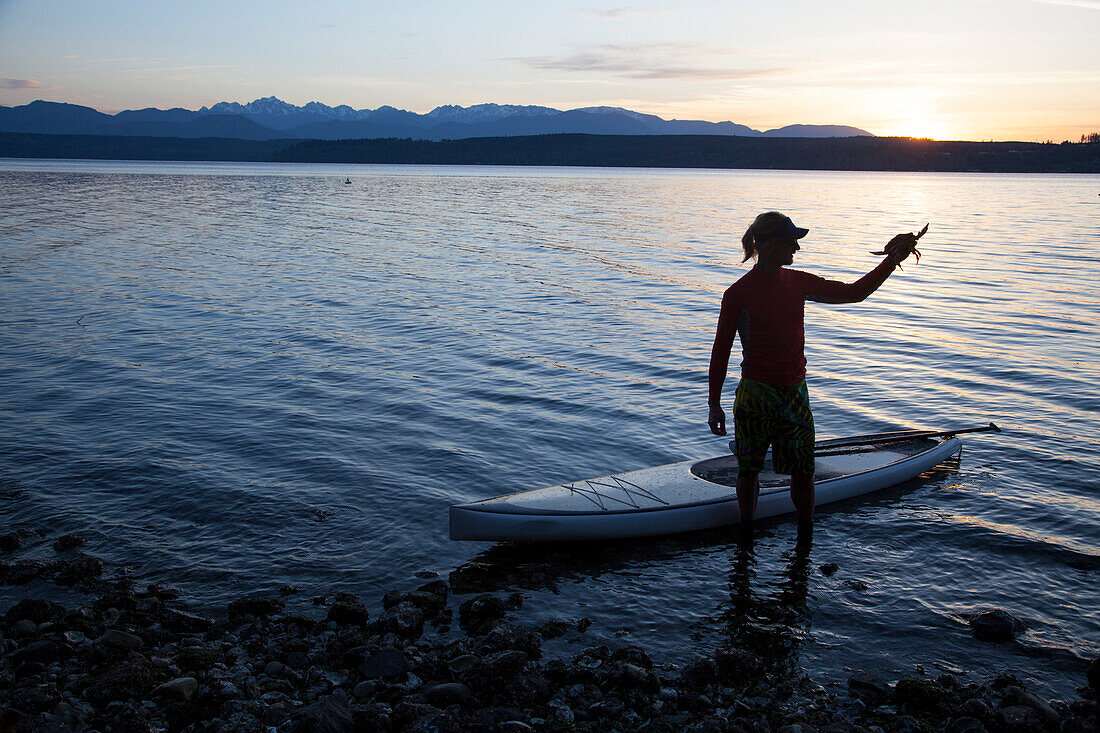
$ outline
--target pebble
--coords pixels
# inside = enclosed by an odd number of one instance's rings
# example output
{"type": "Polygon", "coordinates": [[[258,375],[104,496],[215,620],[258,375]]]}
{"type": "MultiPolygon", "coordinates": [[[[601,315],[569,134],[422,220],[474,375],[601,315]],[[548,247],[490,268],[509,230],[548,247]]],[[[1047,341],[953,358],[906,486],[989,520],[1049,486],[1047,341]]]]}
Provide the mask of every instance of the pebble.
{"type": "Polygon", "coordinates": [[[198,689],[198,681],[192,677],[181,677],[169,681],[158,686],[153,692],[154,696],[162,697],[170,700],[189,701],[198,689]]]}
{"type": "Polygon", "coordinates": [[[469,687],[461,683],[439,683],[424,688],[423,693],[429,704],[439,707],[446,707],[450,705],[464,705],[470,702],[474,696],[469,687]]]}
{"type": "Polygon", "coordinates": [[[17,638],[23,638],[34,635],[38,625],[28,619],[20,619],[13,624],[10,632],[12,637],[17,638]]]}
{"type": "Polygon", "coordinates": [[[409,665],[405,656],[400,650],[393,648],[383,648],[371,654],[363,663],[359,669],[360,674],[367,679],[375,679],[396,677],[405,674],[409,669],[409,665]]]}
{"type": "Polygon", "coordinates": [[[1022,631],[1025,627],[1024,623],[1004,609],[998,608],[980,610],[970,618],[970,625],[973,635],[980,641],[1008,641],[1013,639],[1018,632],[1022,631]]]}
{"type": "Polygon", "coordinates": [[[141,638],[133,634],[117,629],[107,629],[98,640],[101,644],[118,650],[129,651],[135,651],[139,649],[143,646],[143,642],[141,638]]]}
{"type": "MultiPolygon", "coordinates": [[[[229,613],[203,623],[164,613],[167,596],[151,588],[143,591],[121,582],[79,612],[42,601],[20,602],[0,623],[0,728],[15,720],[25,730],[279,730],[288,732],[374,730],[466,730],[525,731],[545,729],[722,731],[726,730],[865,731],[1091,731],[1098,711],[1094,693],[1082,690],[1084,699],[1050,703],[1026,690],[1019,678],[1007,674],[981,684],[949,675],[904,677],[893,687],[881,676],[858,671],[849,676],[847,694],[839,683],[826,690],[790,664],[797,659],[796,625],[764,616],[731,629],[722,646],[685,664],[682,672],[672,665],[655,665],[641,646],[624,645],[609,634],[571,658],[544,658],[543,634],[504,613],[524,609],[518,596],[506,602],[491,593],[456,599],[445,581],[435,576],[414,591],[388,592],[386,613],[376,622],[357,612],[362,604],[348,593],[333,593],[334,603],[353,610],[357,623],[339,624],[288,614],[278,600],[247,598],[231,604],[229,613]],[[399,612],[457,614],[466,630],[411,636],[385,614],[399,612]]],[[[1087,672],[1090,685],[1100,674],[1096,661],[1087,672]]]]}

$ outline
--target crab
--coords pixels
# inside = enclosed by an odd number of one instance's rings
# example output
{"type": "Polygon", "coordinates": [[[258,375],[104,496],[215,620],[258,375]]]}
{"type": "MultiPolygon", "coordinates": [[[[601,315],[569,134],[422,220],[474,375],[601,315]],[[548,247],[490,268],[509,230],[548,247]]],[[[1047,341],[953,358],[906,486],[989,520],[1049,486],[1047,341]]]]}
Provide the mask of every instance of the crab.
{"type": "Polygon", "coordinates": [[[920,261],[921,253],[916,247],[917,242],[928,230],[929,225],[926,223],[924,227],[914,235],[910,234],[899,235],[890,240],[882,251],[871,252],[871,254],[880,256],[887,255],[897,260],[899,269],[901,269],[900,260],[905,257],[899,258],[895,256],[903,250],[907,250],[906,257],[910,254],[915,256],[916,262],[920,261]]]}

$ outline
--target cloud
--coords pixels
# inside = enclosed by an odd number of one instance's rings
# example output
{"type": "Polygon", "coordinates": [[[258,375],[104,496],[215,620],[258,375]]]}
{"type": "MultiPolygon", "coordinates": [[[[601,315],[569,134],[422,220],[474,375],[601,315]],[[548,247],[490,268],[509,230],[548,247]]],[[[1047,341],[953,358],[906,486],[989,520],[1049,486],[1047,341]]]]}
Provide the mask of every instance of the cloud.
{"type": "Polygon", "coordinates": [[[738,68],[696,62],[697,57],[704,56],[709,60],[722,55],[732,55],[729,51],[706,49],[695,45],[658,43],[629,46],[625,45],[604,45],[591,50],[560,56],[523,57],[514,59],[537,69],[586,73],[609,74],[630,79],[649,80],[735,80],[782,74],[792,70],[788,67],[738,68]]]}
{"type": "Polygon", "coordinates": [[[1096,10],[1100,10],[1100,0],[1036,0],[1039,2],[1046,4],[1051,4],[1077,7],[1096,10]]]}
{"type": "Polygon", "coordinates": [[[122,69],[117,73],[146,73],[150,72],[163,73],[173,73],[203,71],[219,69],[235,68],[231,65],[190,65],[188,66],[141,67],[126,69],[122,69]]]}
{"type": "Polygon", "coordinates": [[[14,90],[31,89],[44,89],[43,85],[39,81],[7,78],[0,78],[0,89],[14,90]]]}
{"type": "Polygon", "coordinates": [[[589,15],[595,18],[613,20],[628,17],[646,14],[652,12],[651,8],[644,6],[624,6],[622,7],[603,9],[594,9],[583,11],[585,15],[589,15]]]}

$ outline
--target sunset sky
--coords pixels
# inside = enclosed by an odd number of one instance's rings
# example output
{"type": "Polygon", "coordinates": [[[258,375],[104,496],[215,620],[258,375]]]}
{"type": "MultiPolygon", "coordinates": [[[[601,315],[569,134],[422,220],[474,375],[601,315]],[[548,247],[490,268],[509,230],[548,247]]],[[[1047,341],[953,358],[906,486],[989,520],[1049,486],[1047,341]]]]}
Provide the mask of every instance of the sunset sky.
{"type": "Polygon", "coordinates": [[[198,107],[222,101],[248,102],[271,94],[296,105],[314,101],[363,109],[388,105],[423,113],[441,104],[533,104],[565,109],[597,105],[619,106],[668,118],[727,120],[765,130],[794,123],[854,125],[878,134],[978,140],[1073,140],[1100,127],[1100,0],[725,0],[681,0],[630,5],[599,0],[514,0],[377,2],[249,0],[0,0],[0,105],[13,106],[41,99],[86,105],[107,112],[148,107],[198,107]]]}

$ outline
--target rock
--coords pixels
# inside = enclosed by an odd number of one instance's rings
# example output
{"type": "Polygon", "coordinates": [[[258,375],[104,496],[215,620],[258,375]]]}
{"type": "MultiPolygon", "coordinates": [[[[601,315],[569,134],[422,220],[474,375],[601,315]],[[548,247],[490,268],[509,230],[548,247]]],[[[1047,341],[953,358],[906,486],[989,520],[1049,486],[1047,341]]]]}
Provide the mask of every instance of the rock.
{"type": "Polygon", "coordinates": [[[575,716],[573,711],[565,701],[557,700],[552,700],[546,704],[552,711],[554,720],[570,725],[574,724],[575,716]]]}
{"type": "Polygon", "coordinates": [[[32,678],[44,674],[46,667],[43,663],[30,661],[20,666],[16,671],[20,677],[27,678],[32,678]]]}
{"type": "Polygon", "coordinates": [[[502,733],[529,733],[534,730],[531,725],[519,720],[511,720],[503,722],[499,725],[498,730],[502,733]]]}
{"type": "Polygon", "coordinates": [[[464,602],[459,609],[459,623],[462,629],[470,636],[481,636],[487,634],[495,623],[506,616],[505,604],[494,595],[484,594],[464,602]]]}
{"type": "Polygon", "coordinates": [[[721,682],[728,685],[742,686],[762,679],[764,672],[763,664],[758,656],[750,652],[734,648],[732,649],[719,649],[715,654],[715,660],[718,677],[721,682]]]}
{"type": "Polygon", "coordinates": [[[353,733],[356,729],[354,718],[348,701],[342,696],[336,695],[329,695],[303,708],[293,715],[290,729],[291,733],[353,733]]]}
{"type": "Polygon", "coordinates": [[[157,697],[185,702],[190,701],[198,688],[198,683],[196,679],[192,677],[180,677],[160,685],[153,691],[153,695],[157,697]]]}
{"type": "Polygon", "coordinates": [[[124,731],[128,733],[152,733],[153,728],[145,711],[135,700],[129,700],[114,707],[109,707],[107,712],[110,722],[109,730],[124,731]]]}
{"type": "Polygon", "coordinates": [[[75,534],[66,534],[57,538],[53,543],[53,548],[58,552],[64,552],[85,545],[85,539],[75,534]]]}
{"type": "Polygon", "coordinates": [[[591,626],[593,622],[587,617],[584,617],[577,621],[576,630],[580,633],[585,633],[591,626]]]}
{"type": "Polygon", "coordinates": [[[141,638],[131,633],[115,629],[107,629],[98,640],[99,643],[110,648],[123,651],[137,651],[143,646],[143,642],[141,638]]]}
{"type": "MultiPolygon", "coordinates": [[[[1100,701],[1082,699],[1070,703],[1069,708],[1072,714],[1082,718],[1100,720],[1100,701]]],[[[1096,727],[1100,730],[1100,725],[1096,727]]]]}
{"type": "Polygon", "coordinates": [[[388,610],[405,603],[413,605],[427,615],[434,615],[443,609],[446,603],[446,596],[419,590],[408,592],[388,591],[383,598],[383,607],[388,610]]]}
{"type": "Polygon", "coordinates": [[[880,676],[874,673],[863,671],[858,671],[850,676],[848,682],[849,690],[856,694],[866,695],[867,694],[881,698],[887,698],[891,696],[892,691],[887,682],[880,676]]]}
{"type": "Polygon", "coordinates": [[[1000,708],[995,714],[996,728],[999,732],[1008,733],[1043,733],[1049,729],[1045,725],[1042,717],[1037,711],[1030,707],[1021,705],[1000,708]]]}
{"type": "Polygon", "coordinates": [[[526,654],[530,659],[539,659],[542,655],[541,649],[542,637],[536,632],[508,622],[502,622],[493,627],[491,631],[481,639],[477,650],[482,654],[489,654],[501,651],[518,650],[526,654]]]}
{"type": "Polygon", "coordinates": [[[253,616],[261,618],[269,617],[284,610],[286,602],[277,598],[251,597],[231,602],[228,607],[228,615],[231,620],[239,620],[244,617],[253,616]]]}
{"type": "Polygon", "coordinates": [[[578,667],[590,670],[599,668],[611,660],[611,651],[606,645],[590,646],[585,649],[579,654],[574,657],[573,664],[578,667]]]}
{"type": "Polygon", "coordinates": [[[629,645],[616,650],[612,653],[610,658],[612,662],[628,662],[644,669],[649,670],[653,670],[653,664],[651,659],[642,647],[635,645],[629,645]]]}
{"type": "Polygon", "coordinates": [[[936,712],[940,710],[947,696],[946,690],[937,682],[930,680],[918,678],[903,678],[895,685],[895,695],[898,703],[907,706],[911,711],[922,712],[936,712]]]}
{"type": "Polygon", "coordinates": [[[156,672],[150,662],[139,653],[131,651],[127,657],[116,662],[106,669],[86,692],[88,699],[99,706],[115,700],[144,699],[151,686],[156,672]]]}
{"type": "Polygon", "coordinates": [[[61,605],[45,599],[24,599],[15,604],[5,615],[5,619],[10,623],[22,619],[27,619],[37,624],[60,619],[66,614],[66,609],[61,605]]]}
{"type": "Polygon", "coordinates": [[[146,594],[151,597],[163,601],[180,599],[182,593],[178,588],[166,584],[154,583],[147,586],[146,590],[146,594]]]}
{"type": "Polygon", "coordinates": [[[362,700],[369,698],[379,689],[379,683],[375,680],[364,680],[356,685],[352,693],[355,698],[362,700]]]}
{"type": "Polygon", "coordinates": [[[385,611],[378,622],[379,628],[385,632],[391,632],[404,639],[416,639],[422,634],[424,621],[424,612],[413,603],[405,601],[385,611]]]}
{"type": "Polygon", "coordinates": [[[1008,673],[1000,674],[991,681],[990,686],[994,691],[1002,691],[1011,686],[1019,687],[1023,687],[1023,683],[1015,675],[1008,673]]]}
{"type": "Polygon", "coordinates": [[[963,701],[958,710],[959,714],[965,717],[970,717],[978,719],[983,725],[987,725],[991,723],[993,719],[994,711],[993,707],[987,702],[977,697],[972,697],[963,701]]]}
{"type": "Polygon", "coordinates": [[[987,728],[977,719],[972,717],[964,716],[952,720],[945,729],[945,733],[987,733],[987,728]]]}
{"type": "Polygon", "coordinates": [[[1050,704],[1022,688],[1015,686],[1010,686],[1003,691],[1005,706],[1013,706],[1020,705],[1028,707],[1036,711],[1042,719],[1047,729],[1058,730],[1061,720],[1059,715],[1050,704]]]}
{"type": "Polygon", "coordinates": [[[501,679],[506,679],[520,673],[527,664],[528,657],[524,652],[516,650],[509,650],[492,655],[484,660],[484,667],[497,677],[501,679]]]}
{"type": "Polygon", "coordinates": [[[836,563],[825,563],[820,566],[819,570],[823,576],[829,577],[836,573],[839,567],[836,563]]]}
{"type": "Polygon", "coordinates": [[[508,680],[505,685],[506,694],[515,704],[524,710],[531,710],[548,702],[556,690],[554,685],[537,671],[533,672],[522,673],[508,680]]]}
{"type": "Polygon", "coordinates": [[[37,630],[37,624],[29,619],[20,619],[13,624],[10,633],[13,638],[23,638],[34,635],[37,630]]]}
{"type": "Polygon", "coordinates": [[[716,662],[708,658],[698,658],[685,665],[680,675],[680,681],[683,686],[689,689],[700,689],[717,680],[717,667],[716,662]]]}
{"type": "Polygon", "coordinates": [[[96,601],[95,606],[101,609],[136,610],[138,605],[136,594],[129,587],[108,592],[103,595],[96,601]]]}
{"type": "Polygon", "coordinates": [[[648,695],[656,692],[660,686],[660,680],[652,671],[632,662],[613,660],[609,673],[609,679],[612,685],[623,691],[639,691],[648,695]]]}
{"type": "Polygon", "coordinates": [[[192,672],[204,672],[212,667],[218,661],[218,654],[215,650],[198,647],[188,647],[180,650],[176,658],[176,663],[181,670],[192,672]]]}
{"type": "Polygon", "coordinates": [[[15,666],[28,662],[46,665],[59,660],[67,658],[73,654],[73,648],[67,644],[50,639],[46,639],[33,642],[14,654],[12,660],[15,666]]]}
{"type": "Polygon", "coordinates": [[[1023,622],[1003,609],[997,608],[981,610],[970,618],[970,624],[974,637],[983,641],[1008,641],[1013,639],[1018,632],[1024,630],[1025,626],[1023,622]]]}
{"type": "Polygon", "coordinates": [[[449,595],[449,588],[445,580],[437,578],[418,587],[416,591],[427,593],[441,597],[445,601],[449,595]]]}
{"type": "Polygon", "coordinates": [[[538,633],[545,639],[553,639],[561,636],[568,631],[569,626],[565,621],[552,619],[545,622],[538,628],[538,633]]]}
{"type": "Polygon", "coordinates": [[[213,620],[180,610],[165,607],[160,610],[160,618],[162,626],[171,631],[190,633],[206,632],[214,626],[213,620]]]}
{"type": "Polygon", "coordinates": [[[271,676],[277,676],[282,674],[285,668],[285,667],[280,661],[272,660],[265,665],[263,669],[264,674],[271,676]]]}
{"type": "Polygon", "coordinates": [[[9,564],[0,564],[0,581],[12,585],[21,585],[29,582],[39,577],[48,569],[45,563],[33,560],[22,560],[9,564]]]}
{"type": "Polygon", "coordinates": [[[403,652],[390,646],[373,652],[359,667],[360,674],[367,679],[376,679],[397,677],[406,673],[411,668],[403,652]]]}
{"type": "Polygon", "coordinates": [[[1087,681],[1089,686],[1095,691],[1100,692],[1100,657],[1096,657],[1090,665],[1087,672],[1087,681]]]}
{"type": "Polygon", "coordinates": [[[446,662],[446,667],[452,674],[459,675],[463,674],[470,669],[476,666],[480,660],[474,654],[460,654],[446,662]]]}
{"type": "Polygon", "coordinates": [[[104,569],[104,563],[97,558],[87,557],[72,561],[58,561],[49,567],[57,582],[63,585],[73,585],[100,577],[104,569]]]}
{"type": "Polygon", "coordinates": [[[361,626],[366,625],[369,619],[369,613],[365,606],[357,600],[350,601],[340,600],[333,603],[329,608],[326,620],[341,626],[361,626]]]}
{"type": "Polygon", "coordinates": [[[473,699],[473,694],[469,687],[460,683],[439,683],[424,688],[423,693],[428,703],[434,706],[442,708],[452,705],[465,705],[473,699]]]}
{"type": "Polygon", "coordinates": [[[0,535],[0,551],[9,552],[13,552],[22,548],[26,540],[34,536],[34,533],[25,529],[19,529],[0,535]]]}

